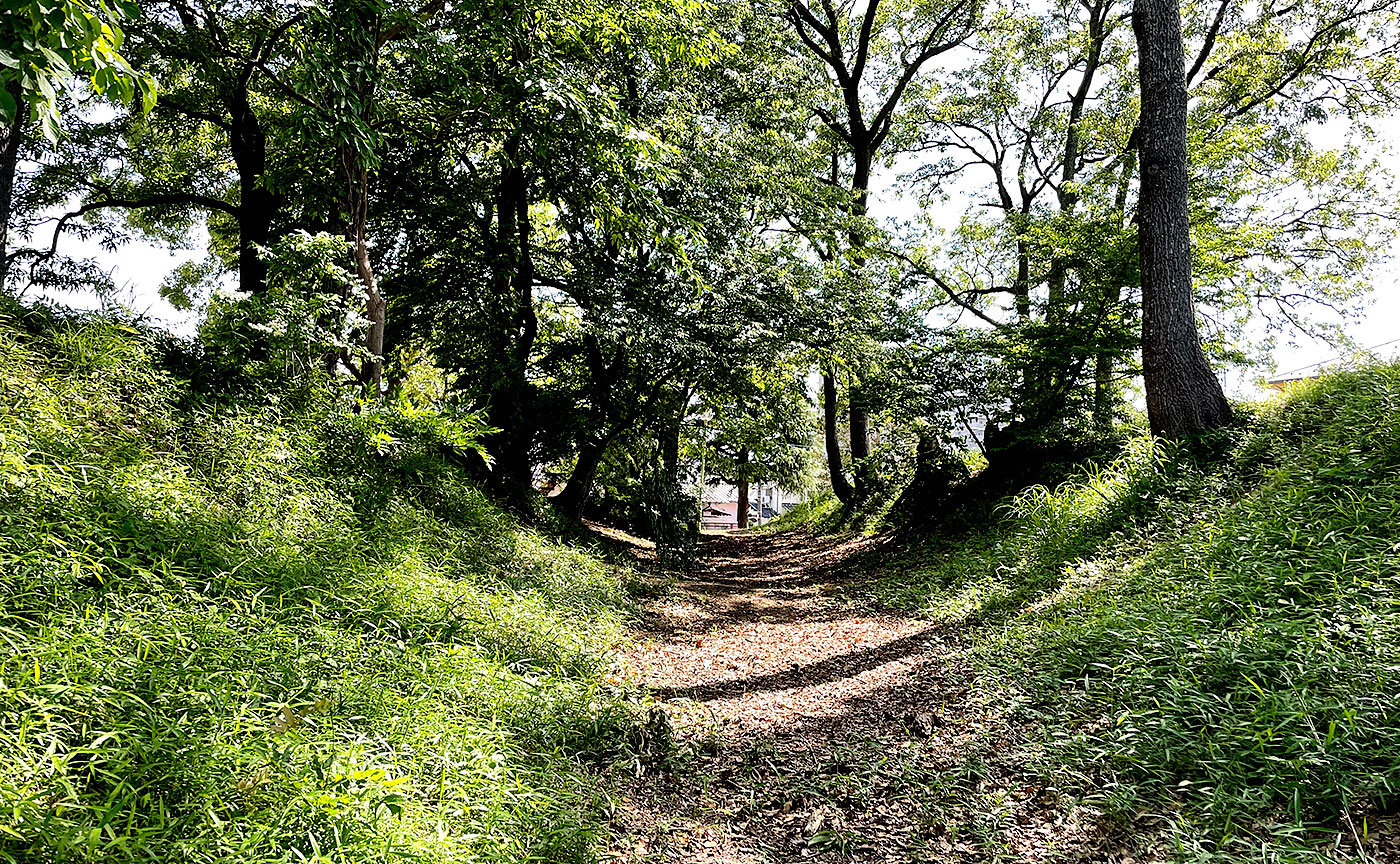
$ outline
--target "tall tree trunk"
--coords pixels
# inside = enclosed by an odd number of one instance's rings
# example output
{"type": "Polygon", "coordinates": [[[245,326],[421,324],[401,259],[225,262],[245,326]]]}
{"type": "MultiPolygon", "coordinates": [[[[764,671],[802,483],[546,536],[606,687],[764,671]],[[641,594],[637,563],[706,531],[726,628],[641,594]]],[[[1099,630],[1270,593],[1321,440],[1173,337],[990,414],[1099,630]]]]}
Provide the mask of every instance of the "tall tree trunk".
{"type": "Polygon", "coordinates": [[[838,400],[835,379],[832,371],[828,365],[822,364],[824,441],[832,489],[838,500],[844,504],[853,501],[854,491],[845,475],[837,428],[838,412],[838,400]]]}
{"type": "MultiPolygon", "coordinates": [[[[859,396],[859,384],[853,372],[848,401],[850,444],[854,483],[851,496],[857,501],[862,501],[869,495],[871,483],[870,467],[866,460],[869,455],[869,419],[866,407],[859,396]]],[[[868,211],[868,199],[873,155],[871,146],[864,142],[864,136],[855,139],[852,188],[854,195],[852,216],[864,218],[868,211]]],[[[850,237],[853,253],[853,264],[859,269],[865,265],[865,239],[857,226],[850,237]]]]}
{"type": "Polygon", "coordinates": [[[495,459],[490,486],[494,495],[522,513],[528,509],[533,468],[529,455],[536,433],[533,409],[534,396],[527,369],[539,328],[533,305],[534,268],[529,211],[529,186],[521,160],[522,143],[518,134],[506,139],[504,168],[497,191],[495,247],[492,264],[493,295],[501,305],[502,324],[495,333],[495,357],[499,365],[489,403],[488,422],[501,431],[490,436],[486,442],[495,459]]]}
{"type": "Polygon", "coordinates": [[[267,286],[267,264],[256,250],[272,242],[273,226],[277,210],[276,197],[263,186],[267,162],[266,137],[259,120],[248,102],[246,85],[243,81],[228,105],[230,116],[230,149],[239,178],[238,237],[239,290],[252,295],[264,294],[267,286]]]}
{"type": "Polygon", "coordinates": [[[0,289],[4,288],[8,275],[9,264],[8,251],[8,231],[12,216],[14,183],[16,175],[19,150],[23,135],[23,125],[26,119],[27,109],[17,80],[6,83],[6,91],[15,105],[15,113],[12,120],[0,127],[0,289]]]}
{"type": "Polygon", "coordinates": [[[349,147],[342,147],[341,159],[346,185],[346,204],[350,218],[346,235],[352,246],[357,277],[366,293],[366,314],[369,324],[365,342],[366,357],[360,371],[362,383],[376,402],[383,396],[382,389],[384,342],[387,319],[385,301],[379,290],[367,249],[367,220],[369,189],[368,171],[361,158],[349,147]]]}
{"type": "Polygon", "coordinates": [[[736,516],[737,529],[743,530],[749,528],[749,508],[750,486],[748,474],[749,454],[748,449],[741,449],[738,458],[736,516]]]}
{"type": "Polygon", "coordinates": [[[873,485],[872,466],[869,461],[870,452],[869,441],[869,417],[859,385],[853,380],[848,389],[848,408],[850,419],[850,452],[852,463],[852,474],[854,479],[853,494],[856,501],[864,501],[869,495],[873,485]]]}
{"type": "Polygon", "coordinates": [[[379,280],[374,277],[374,269],[370,262],[370,247],[365,236],[365,226],[362,216],[354,240],[354,265],[365,295],[365,318],[370,319],[370,328],[364,338],[365,358],[363,372],[366,386],[375,400],[381,399],[384,380],[384,331],[388,325],[388,306],[379,290],[379,280]]]}
{"type": "Polygon", "coordinates": [[[1138,47],[1141,106],[1139,149],[1141,160],[1141,186],[1139,208],[1139,240],[1142,281],[1143,371],[1149,422],[1153,434],[1172,439],[1226,425],[1232,420],[1230,407],[1202,349],[1195,314],[1190,254],[1187,130],[1187,92],[1178,0],[1135,0],[1131,19],[1138,47]]]}
{"type": "Polygon", "coordinates": [[[487,437],[484,443],[492,458],[492,467],[487,483],[488,490],[496,500],[520,514],[529,513],[533,475],[533,467],[530,456],[534,440],[532,432],[521,419],[522,411],[516,406],[493,399],[487,411],[487,423],[501,430],[487,437]]]}
{"type": "MultiPolygon", "coordinates": [[[[361,380],[375,402],[384,397],[382,385],[387,314],[386,303],[379,290],[368,252],[368,212],[370,193],[370,170],[377,161],[375,155],[363,141],[344,140],[340,144],[341,163],[344,174],[344,193],[349,222],[348,240],[352,243],[357,277],[366,296],[366,316],[369,324],[365,339],[366,358],[361,369],[361,380]]],[[[348,55],[343,72],[349,80],[350,88],[345,108],[350,111],[357,132],[363,133],[372,127],[376,110],[380,51],[382,44],[382,15],[374,3],[354,4],[341,16],[346,26],[344,40],[348,55]]]]}

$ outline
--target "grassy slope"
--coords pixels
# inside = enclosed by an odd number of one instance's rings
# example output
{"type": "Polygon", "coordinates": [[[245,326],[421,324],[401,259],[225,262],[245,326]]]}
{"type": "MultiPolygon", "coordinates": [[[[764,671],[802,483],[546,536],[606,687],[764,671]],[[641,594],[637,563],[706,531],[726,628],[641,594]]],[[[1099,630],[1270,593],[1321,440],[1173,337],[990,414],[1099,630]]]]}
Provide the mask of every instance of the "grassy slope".
{"type": "Polygon", "coordinates": [[[1395,808],[1400,764],[1400,366],[1336,375],[1293,391],[1287,400],[1263,407],[1210,458],[1161,451],[1140,440],[1115,464],[1085,474],[1055,490],[1031,489],[1003,509],[1001,522],[977,533],[938,536],[906,551],[878,588],[887,601],[946,619],[978,623],[982,637],[973,655],[986,680],[1011,696],[1016,712],[1039,722],[1041,767],[1057,786],[1090,798],[1113,813],[1169,812],[1185,853],[1268,858],[1295,843],[1300,827],[1311,822],[1361,832],[1366,812],[1395,808]]]}
{"type": "Polygon", "coordinates": [[[293,412],[275,407],[199,409],[184,386],[155,371],[138,334],[107,323],[31,325],[28,336],[12,320],[0,322],[0,729],[0,861],[289,861],[313,859],[366,862],[416,855],[432,861],[590,861],[600,806],[579,767],[584,759],[608,756],[629,721],[625,705],[606,681],[606,650],[620,630],[622,596],[612,571],[599,560],[520,528],[459,482],[441,461],[432,418],[410,414],[358,416],[323,406],[293,412]]]}

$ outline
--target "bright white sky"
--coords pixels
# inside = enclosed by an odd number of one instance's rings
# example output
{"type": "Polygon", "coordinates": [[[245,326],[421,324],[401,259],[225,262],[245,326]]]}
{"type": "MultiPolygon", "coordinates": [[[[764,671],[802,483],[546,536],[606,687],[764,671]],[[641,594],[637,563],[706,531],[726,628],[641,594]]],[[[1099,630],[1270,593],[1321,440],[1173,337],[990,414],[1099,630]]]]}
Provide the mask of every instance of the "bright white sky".
{"type": "MultiPolygon", "coordinates": [[[[178,333],[193,333],[197,314],[174,309],[157,294],[161,283],[179,263],[202,257],[203,237],[197,245],[201,248],[174,251],[144,243],[131,243],[113,252],[70,236],[64,240],[60,251],[73,257],[91,256],[110,272],[119,289],[115,299],[142,316],[178,333]]],[[[1376,352],[1386,357],[1400,354],[1400,319],[1400,241],[1396,242],[1388,259],[1376,267],[1373,292],[1360,318],[1344,325],[1348,335],[1364,348],[1388,343],[1376,352]]],[[[1276,372],[1280,374],[1334,358],[1338,352],[1331,346],[1299,333],[1281,338],[1274,358],[1276,372]]],[[[872,212],[877,216],[908,218],[914,204],[892,187],[894,171],[877,179],[872,212]]],[[[1238,398],[1260,394],[1258,373],[1252,370],[1227,370],[1223,378],[1228,395],[1238,398]]],[[[52,298],[78,308],[93,308],[100,304],[96,296],[65,294],[52,298]]],[[[1400,115],[1389,118],[1382,126],[1383,140],[1400,141],[1400,115]]],[[[1400,178],[1400,154],[1392,150],[1381,155],[1382,162],[1394,177],[1400,178]]],[[[945,205],[954,224],[963,202],[955,199],[945,205]]]]}

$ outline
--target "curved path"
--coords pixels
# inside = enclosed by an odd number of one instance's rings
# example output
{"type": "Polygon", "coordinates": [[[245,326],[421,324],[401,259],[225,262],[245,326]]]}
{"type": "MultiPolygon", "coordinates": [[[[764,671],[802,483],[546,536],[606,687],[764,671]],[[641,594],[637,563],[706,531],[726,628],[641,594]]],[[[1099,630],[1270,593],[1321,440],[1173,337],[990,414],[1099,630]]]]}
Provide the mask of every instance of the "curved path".
{"type": "Polygon", "coordinates": [[[652,726],[669,757],[650,767],[641,763],[614,820],[613,860],[670,862],[867,861],[1018,861],[1055,860],[1152,860],[1108,857],[1091,811],[1062,812],[1058,797],[1022,775],[1024,735],[1002,715],[1002,707],[980,699],[962,662],[959,634],[951,628],[851,601],[842,561],[878,541],[828,542],[800,534],[734,534],[703,537],[704,566],[651,606],[624,659],[630,673],[650,687],[664,715],[654,713],[652,726]]]}

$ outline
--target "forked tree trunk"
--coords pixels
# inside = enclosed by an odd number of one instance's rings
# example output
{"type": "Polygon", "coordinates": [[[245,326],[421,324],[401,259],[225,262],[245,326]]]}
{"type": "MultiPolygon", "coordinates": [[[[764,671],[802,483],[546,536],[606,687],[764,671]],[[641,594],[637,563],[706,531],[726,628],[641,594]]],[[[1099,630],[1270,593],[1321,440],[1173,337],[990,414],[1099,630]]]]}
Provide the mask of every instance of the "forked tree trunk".
{"type": "Polygon", "coordinates": [[[253,295],[261,295],[266,292],[268,267],[258,250],[271,244],[278,203],[276,197],[263,186],[267,163],[266,135],[256,114],[249,104],[246,77],[234,91],[227,104],[230,118],[229,145],[239,179],[238,228],[238,266],[240,291],[253,295]]]}
{"type": "Polygon", "coordinates": [[[559,511],[575,519],[582,517],[610,440],[610,436],[605,440],[588,444],[581,448],[575,466],[564,488],[555,498],[554,503],[559,511]]]}
{"type": "Polygon", "coordinates": [[[1139,207],[1139,239],[1142,285],[1143,371],[1149,422],[1153,434],[1172,439],[1227,425],[1232,419],[1230,407],[1202,349],[1195,314],[1190,255],[1186,77],[1178,0],[1135,0],[1131,21],[1138,45],[1141,100],[1139,151],[1141,159],[1141,187],[1139,207]]]}

